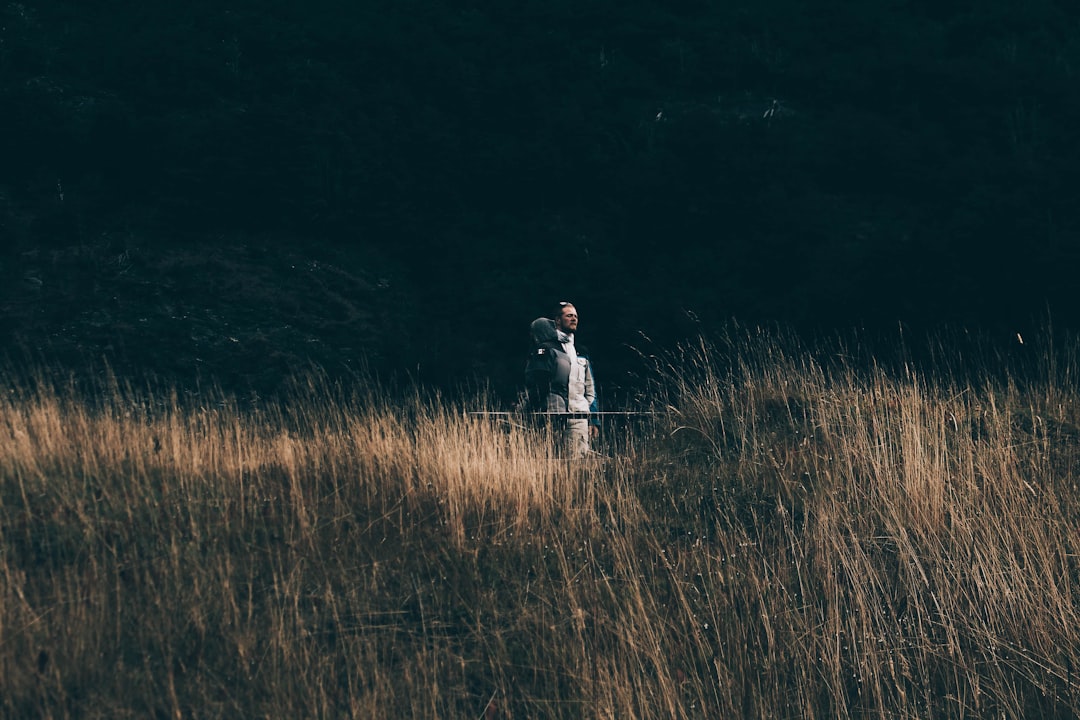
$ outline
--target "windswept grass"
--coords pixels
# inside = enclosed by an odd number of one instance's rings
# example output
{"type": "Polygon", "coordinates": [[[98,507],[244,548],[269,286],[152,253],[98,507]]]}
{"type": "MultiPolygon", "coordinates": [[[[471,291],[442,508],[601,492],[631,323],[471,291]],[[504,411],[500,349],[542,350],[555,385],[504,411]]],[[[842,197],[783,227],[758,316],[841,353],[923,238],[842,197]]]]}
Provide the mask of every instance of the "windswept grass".
{"type": "Polygon", "coordinates": [[[647,431],[609,427],[622,449],[610,459],[574,464],[553,454],[542,433],[468,416],[460,405],[435,396],[393,400],[370,388],[345,389],[316,379],[299,382],[289,400],[246,410],[224,394],[196,401],[114,383],[93,395],[37,383],[0,398],[0,709],[6,717],[709,718],[1073,717],[1080,713],[1078,579],[1077,447],[1080,425],[1074,363],[1066,352],[1019,374],[989,356],[963,377],[944,363],[928,370],[902,363],[888,368],[836,348],[805,349],[793,340],[753,331],[721,345],[686,348],[672,358],[660,394],[671,411],[647,431]]]}

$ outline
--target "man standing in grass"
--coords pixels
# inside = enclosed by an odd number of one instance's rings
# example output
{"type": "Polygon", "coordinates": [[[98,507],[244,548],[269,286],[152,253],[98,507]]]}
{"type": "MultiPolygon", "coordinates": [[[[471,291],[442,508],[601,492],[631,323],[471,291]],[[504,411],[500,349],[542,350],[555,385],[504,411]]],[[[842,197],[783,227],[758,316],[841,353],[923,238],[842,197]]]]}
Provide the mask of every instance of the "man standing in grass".
{"type": "MultiPolygon", "coordinates": [[[[589,413],[595,409],[596,393],[590,361],[575,348],[574,338],[578,325],[578,315],[573,303],[560,302],[553,318],[539,318],[532,323],[531,330],[535,351],[526,368],[526,380],[532,408],[551,413],[589,413]]],[[[596,433],[587,417],[565,418],[565,441],[567,450],[573,457],[583,457],[590,452],[590,435],[596,433]]]]}

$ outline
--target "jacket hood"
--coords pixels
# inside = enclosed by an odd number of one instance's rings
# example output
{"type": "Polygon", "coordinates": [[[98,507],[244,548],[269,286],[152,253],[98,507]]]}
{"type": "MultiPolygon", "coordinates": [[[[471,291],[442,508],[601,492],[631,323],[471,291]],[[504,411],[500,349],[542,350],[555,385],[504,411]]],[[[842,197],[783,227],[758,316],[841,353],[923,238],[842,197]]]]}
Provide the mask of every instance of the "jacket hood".
{"type": "Polygon", "coordinates": [[[538,318],[531,323],[530,330],[531,336],[534,344],[539,346],[544,343],[554,342],[558,342],[558,336],[555,323],[551,318],[538,318]]]}

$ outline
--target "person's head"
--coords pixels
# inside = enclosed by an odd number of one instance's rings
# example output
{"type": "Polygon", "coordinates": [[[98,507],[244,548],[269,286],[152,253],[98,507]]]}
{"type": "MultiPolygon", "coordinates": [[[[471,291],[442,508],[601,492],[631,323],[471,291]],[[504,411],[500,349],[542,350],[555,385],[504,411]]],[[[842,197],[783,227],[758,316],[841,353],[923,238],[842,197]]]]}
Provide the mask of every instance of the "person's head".
{"type": "Polygon", "coordinates": [[[575,333],[578,325],[578,315],[576,309],[572,303],[563,301],[558,304],[557,311],[554,318],[557,328],[565,333],[575,333]]]}

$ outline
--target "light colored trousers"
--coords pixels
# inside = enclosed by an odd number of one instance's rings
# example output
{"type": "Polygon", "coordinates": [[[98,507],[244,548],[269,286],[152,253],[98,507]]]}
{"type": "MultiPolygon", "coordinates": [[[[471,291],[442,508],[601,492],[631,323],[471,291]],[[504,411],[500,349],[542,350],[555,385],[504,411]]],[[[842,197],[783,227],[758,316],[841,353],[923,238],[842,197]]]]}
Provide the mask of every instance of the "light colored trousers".
{"type": "Polygon", "coordinates": [[[569,456],[577,458],[585,457],[590,453],[589,430],[588,419],[566,419],[565,440],[566,446],[569,456]]]}

